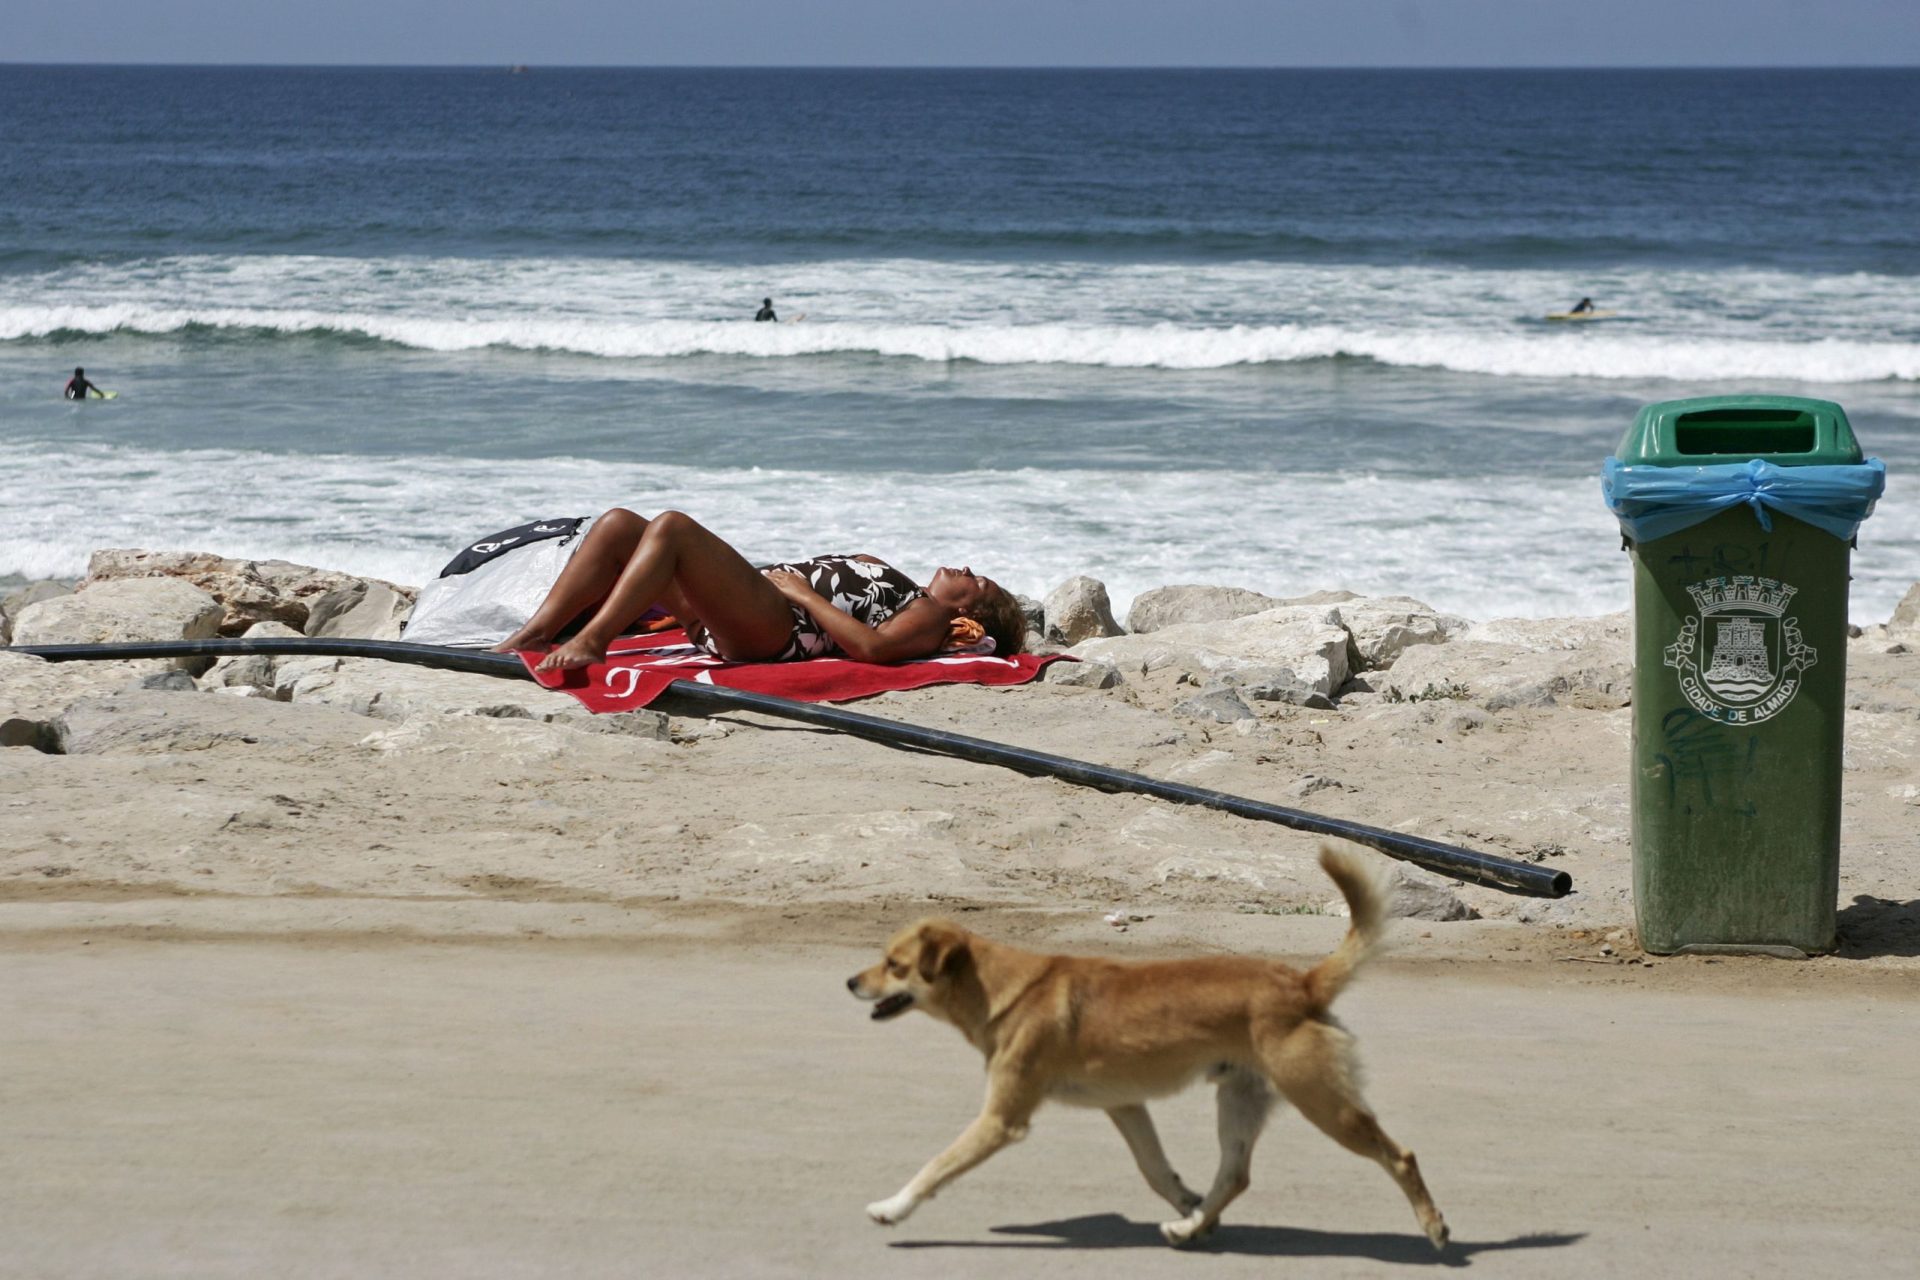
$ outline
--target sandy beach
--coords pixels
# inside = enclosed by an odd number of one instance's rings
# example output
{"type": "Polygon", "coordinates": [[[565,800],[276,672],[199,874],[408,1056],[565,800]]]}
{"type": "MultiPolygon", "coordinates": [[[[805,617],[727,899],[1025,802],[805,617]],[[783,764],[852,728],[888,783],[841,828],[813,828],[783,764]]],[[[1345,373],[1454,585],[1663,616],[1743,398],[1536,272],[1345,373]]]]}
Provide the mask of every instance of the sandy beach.
{"type": "MultiPolygon", "coordinates": [[[[1245,950],[1311,958],[1341,933],[1310,835],[1220,814],[868,743],[750,714],[592,716],[535,684],[335,658],[287,658],[187,677],[161,662],[57,664],[0,654],[0,796],[0,969],[9,1028],[5,1234],[36,1275],[549,1275],[948,1274],[956,1266],[1129,1274],[1169,1265],[1151,1242],[1155,1208],[1100,1118],[1048,1111],[1031,1142],[976,1172],[895,1233],[872,1229],[859,1212],[949,1138],[976,1102],[978,1062],[951,1032],[921,1019],[875,1028],[840,986],[895,926],[933,912],[1032,946],[1127,956],[1245,950]]],[[[1216,720],[1220,671],[1182,646],[1180,627],[1079,641],[1043,682],[1012,688],[945,687],[882,695],[858,709],[1457,843],[1569,871],[1576,893],[1550,902],[1405,871],[1390,955],[1341,1009],[1361,1037],[1383,1119],[1419,1152],[1461,1242],[1449,1259],[1512,1274],[1693,1274],[1730,1258],[1752,1273],[1798,1258],[1831,1274],[1875,1275],[1917,1243],[1883,1198],[1912,1172],[1880,1135],[1913,1089],[1920,880],[1914,869],[1920,668],[1900,615],[1851,642],[1839,954],[1809,961],[1645,957],[1632,942],[1624,618],[1462,623],[1345,676],[1333,699],[1242,699],[1247,716],[1216,720]]],[[[1233,1275],[1291,1256],[1330,1276],[1431,1261],[1384,1178],[1285,1120],[1213,1250],[1233,1275]]],[[[1386,606],[1331,596],[1204,626],[1211,643],[1263,661],[1315,611],[1339,607],[1358,652],[1386,606]]],[[[1211,1161],[1207,1104],[1198,1094],[1168,1105],[1169,1144],[1197,1167],[1211,1161]]],[[[16,632],[44,629],[59,604],[18,608],[16,632]]]]}

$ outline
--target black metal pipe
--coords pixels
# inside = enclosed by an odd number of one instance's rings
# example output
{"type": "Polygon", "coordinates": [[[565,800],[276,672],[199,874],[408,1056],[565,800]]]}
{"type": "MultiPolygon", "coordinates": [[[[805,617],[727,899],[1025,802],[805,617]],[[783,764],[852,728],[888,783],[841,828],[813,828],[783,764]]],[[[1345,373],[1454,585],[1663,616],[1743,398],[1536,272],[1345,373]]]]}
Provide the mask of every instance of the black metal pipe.
{"type": "MultiPolygon", "coordinates": [[[[1572,891],[1569,873],[1452,845],[1065,757],[822,705],[680,680],[661,696],[672,705],[699,710],[744,710],[823,727],[887,745],[907,746],[1108,791],[1146,794],[1175,803],[1192,804],[1296,829],[1349,840],[1451,877],[1522,895],[1557,898],[1572,891]]],[[[290,637],[140,642],[121,644],[20,646],[10,650],[56,661],[244,655],[248,654],[371,657],[443,669],[524,678],[525,667],[516,656],[389,641],[290,637]]]]}

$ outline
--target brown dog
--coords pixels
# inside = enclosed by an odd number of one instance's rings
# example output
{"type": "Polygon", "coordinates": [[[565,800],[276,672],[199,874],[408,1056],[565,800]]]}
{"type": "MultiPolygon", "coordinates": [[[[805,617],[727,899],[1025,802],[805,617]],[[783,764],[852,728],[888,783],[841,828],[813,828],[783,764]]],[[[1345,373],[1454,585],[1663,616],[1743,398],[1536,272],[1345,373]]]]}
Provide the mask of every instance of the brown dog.
{"type": "Polygon", "coordinates": [[[943,920],[925,920],[896,935],[880,963],[852,977],[847,985],[858,998],[877,1002],[871,1017],[888,1020],[914,1007],[953,1024],[987,1058],[988,1092],[979,1118],[892,1197],[866,1207],[876,1223],[897,1224],[951,1180],[1025,1134],[1033,1111],[1046,1100],[1105,1109],[1124,1138],[1149,1186],[1184,1216],[1160,1227],[1169,1244],[1184,1245],[1212,1231],[1225,1207],[1247,1187],[1252,1148],[1277,1097],[1284,1097],[1336,1142],[1381,1164],[1405,1192],[1434,1247],[1444,1249],[1449,1232],[1421,1177],[1413,1154],[1386,1136],[1360,1095],[1352,1039],[1327,1010],[1376,940],[1384,920],[1384,891],[1354,854],[1323,845],[1320,861],[1350,904],[1352,927],[1334,952],[1306,973],[1275,961],[1228,957],[1137,963],[1031,953],[988,941],[943,920]],[[1203,1075],[1217,1085],[1221,1164],[1205,1197],[1191,1191],[1170,1167],[1144,1103],[1179,1090],[1203,1075]]]}

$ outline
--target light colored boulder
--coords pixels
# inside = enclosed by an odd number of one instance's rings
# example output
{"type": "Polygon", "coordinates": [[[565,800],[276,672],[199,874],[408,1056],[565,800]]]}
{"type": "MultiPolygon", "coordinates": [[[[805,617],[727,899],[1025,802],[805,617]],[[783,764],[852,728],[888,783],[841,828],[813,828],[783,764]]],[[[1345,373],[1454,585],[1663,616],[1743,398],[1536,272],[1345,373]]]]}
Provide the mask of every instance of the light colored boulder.
{"type": "Polygon", "coordinates": [[[1481,914],[1457,896],[1449,882],[1423,869],[1405,864],[1396,864],[1392,873],[1388,915],[1393,918],[1415,919],[1438,922],[1477,919],[1481,914]]]}
{"type": "MultiPolygon", "coordinates": [[[[83,590],[106,581],[145,578],[178,578],[200,588],[222,604],[224,612],[219,629],[220,635],[237,636],[258,621],[276,621],[299,630],[304,629],[312,604],[327,593],[359,584],[379,581],[279,560],[237,560],[203,552],[160,552],[137,549],[104,549],[93,552],[83,590]]],[[[410,588],[378,583],[411,601],[414,593],[410,588]]]]}
{"type": "Polygon", "coordinates": [[[1113,618],[1109,598],[1104,584],[1088,576],[1076,576],[1056,587],[1044,601],[1047,638],[1060,644],[1073,645],[1090,638],[1119,635],[1122,629],[1113,618]]]}
{"type": "Polygon", "coordinates": [[[1335,616],[1350,633],[1361,670],[1388,669],[1402,653],[1414,646],[1440,644],[1467,631],[1471,625],[1466,619],[1442,613],[1411,597],[1359,597],[1335,605],[1335,616]]]}
{"type": "Polygon", "coordinates": [[[1124,678],[1112,663],[1104,661],[1061,661],[1050,664],[1042,675],[1046,683],[1062,686],[1103,690],[1124,684],[1124,678]]]}
{"type": "Polygon", "coordinates": [[[31,582],[0,598],[0,646],[11,642],[13,620],[27,607],[43,600],[71,594],[74,588],[73,583],[48,579],[31,582]]]}
{"type": "Polygon", "coordinates": [[[267,700],[179,695],[170,692],[141,690],[78,700],[57,714],[51,725],[58,751],[65,754],[155,754],[205,750],[225,745],[240,749],[280,747],[302,752],[347,747],[359,742],[368,732],[368,720],[330,709],[294,709],[267,700]]]}
{"type": "Polygon", "coordinates": [[[430,669],[372,659],[325,657],[291,657],[280,660],[275,672],[275,696],[283,701],[318,703],[395,722],[426,713],[537,720],[564,719],[581,711],[580,704],[568,694],[547,690],[532,681],[430,669]]]}
{"type": "MultiPolygon", "coordinates": [[[[1375,861],[1380,882],[1387,892],[1387,915],[1391,918],[1415,919],[1438,922],[1479,919],[1479,911],[1458,897],[1451,882],[1420,867],[1381,856],[1375,861]]],[[[1350,905],[1342,898],[1334,898],[1324,905],[1325,914],[1343,917],[1350,916],[1350,905]]]]}
{"type": "MultiPolygon", "coordinates": [[[[43,600],[26,608],[14,622],[14,645],[87,644],[212,638],[216,633],[223,610],[208,594],[178,579],[156,578],[96,583],[74,594],[43,600]]],[[[205,658],[181,658],[176,664],[187,670],[202,669],[209,664],[205,658]]]]}
{"type": "Polygon", "coordinates": [[[1217,723],[1228,723],[1255,718],[1256,714],[1238,695],[1233,689],[1223,684],[1204,690],[1200,693],[1173,706],[1174,713],[1217,723]]]}
{"type": "Polygon", "coordinates": [[[1508,707],[1564,705],[1591,708],[1613,708],[1627,705],[1631,698],[1632,657],[1629,615],[1622,613],[1593,618],[1551,619],[1502,619],[1470,628],[1464,637],[1444,644],[1419,646],[1401,653],[1390,670],[1370,680],[1390,698],[1415,698],[1464,689],[1464,698],[1492,711],[1508,707]]]}
{"type": "MultiPolygon", "coordinates": [[[[271,692],[275,683],[275,672],[282,657],[265,654],[248,654],[218,659],[200,679],[201,687],[209,689],[236,689],[253,688],[271,692]]],[[[282,623],[267,621],[254,624],[244,633],[247,639],[278,638],[298,638],[301,633],[282,623]]]]}
{"type": "Polygon", "coordinates": [[[1193,584],[1165,586],[1149,590],[1136,597],[1130,607],[1126,621],[1127,632],[1138,634],[1157,631],[1173,625],[1230,620],[1281,606],[1287,602],[1247,589],[1235,587],[1193,584]]]}
{"type": "Polygon", "coordinates": [[[53,663],[37,657],[15,653],[0,653],[0,714],[49,721],[61,708],[82,697],[110,695],[144,674],[173,668],[169,662],[157,660],[129,661],[80,661],[53,663]]]}
{"type": "Polygon", "coordinates": [[[4,611],[11,616],[16,616],[28,606],[44,600],[72,594],[76,584],[66,581],[54,579],[44,579],[31,582],[6,594],[0,601],[0,611],[4,611]]]}
{"type": "Polygon", "coordinates": [[[1228,621],[1171,625],[1146,635],[1127,635],[1088,640],[1074,646],[1071,652],[1080,659],[1111,661],[1123,671],[1147,673],[1168,669],[1212,681],[1252,668],[1286,670],[1310,690],[1330,697],[1350,676],[1348,634],[1331,606],[1284,606],[1228,621]]]}
{"type": "Polygon", "coordinates": [[[1895,609],[1886,627],[1893,640],[1903,641],[1911,645],[1920,644],[1920,582],[1916,582],[1906,593],[1895,609]]]}
{"type": "Polygon", "coordinates": [[[412,598],[386,584],[375,581],[358,581],[319,596],[310,607],[305,629],[308,636],[394,640],[401,638],[402,626],[412,607],[412,598]]]}
{"type": "Polygon", "coordinates": [[[1279,702],[1330,710],[1334,705],[1330,698],[1301,680],[1292,669],[1283,667],[1246,667],[1223,673],[1220,679],[1223,685],[1232,689],[1242,698],[1258,701],[1279,702]]]}

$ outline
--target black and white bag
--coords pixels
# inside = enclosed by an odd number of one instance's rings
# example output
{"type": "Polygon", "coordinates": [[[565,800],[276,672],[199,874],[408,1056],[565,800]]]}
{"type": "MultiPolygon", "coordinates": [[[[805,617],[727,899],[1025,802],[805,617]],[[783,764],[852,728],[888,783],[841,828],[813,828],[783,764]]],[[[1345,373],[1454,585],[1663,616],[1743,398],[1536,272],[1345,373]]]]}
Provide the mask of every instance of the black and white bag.
{"type": "Polygon", "coordinates": [[[463,548],[433,581],[422,587],[403,636],[409,642],[457,647],[485,647],[497,644],[525,624],[543,600],[594,521],[594,516],[535,521],[479,539],[463,548]]]}

